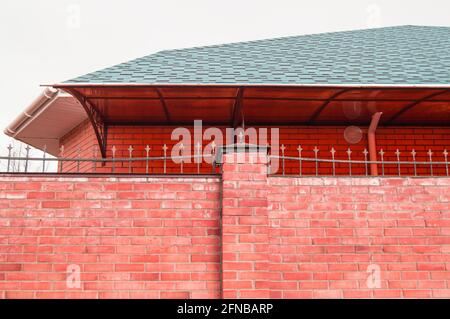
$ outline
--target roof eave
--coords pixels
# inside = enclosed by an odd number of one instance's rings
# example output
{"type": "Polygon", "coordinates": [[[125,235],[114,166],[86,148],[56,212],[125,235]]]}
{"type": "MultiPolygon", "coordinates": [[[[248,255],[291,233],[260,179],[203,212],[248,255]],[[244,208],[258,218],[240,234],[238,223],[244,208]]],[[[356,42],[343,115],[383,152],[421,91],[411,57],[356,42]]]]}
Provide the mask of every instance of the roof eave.
{"type": "Polygon", "coordinates": [[[128,86],[132,87],[153,86],[198,86],[209,87],[207,86],[216,87],[221,86],[232,87],[243,86],[241,87],[249,86],[256,87],[254,86],[268,87],[266,86],[275,87],[333,87],[337,88],[341,87],[364,88],[450,88],[450,83],[440,84],[363,84],[347,83],[343,84],[319,83],[291,84],[269,83],[132,83],[93,83],[74,82],[70,83],[45,84],[41,86],[59,88],[70,87],[87,87],[91,86],[100,87],[107,87],[128,86]]]}

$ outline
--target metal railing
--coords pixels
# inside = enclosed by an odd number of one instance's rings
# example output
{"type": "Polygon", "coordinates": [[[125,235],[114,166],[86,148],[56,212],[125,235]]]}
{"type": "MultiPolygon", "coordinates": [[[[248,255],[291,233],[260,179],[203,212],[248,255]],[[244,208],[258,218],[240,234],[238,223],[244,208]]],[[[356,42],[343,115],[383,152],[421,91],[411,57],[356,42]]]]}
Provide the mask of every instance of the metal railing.
{"type": "Polygon", "coordinates": [[[283,144],[280,148],[282,155],[269,155],[270,163],[277,159],[279,169],[275,172],[269,169],[269,173],[273,174],[307,176],[370,176],[371,172],[370,168],[371,164],[377,165],[378,176],[449,176],[449,164],[448,157],[449,153],[445,148],[440,154],[429,149],[421,154],[414,149],[403,154],[409,154],[412,160],[406,160],[402,159],[402,152],[398,149],[390,153],[380,149],[377,154],[380,160],[372,161],[368,159],[369,153],[367,149],[363,150],[360,155],[363,159],[351,159],[356,153],[349,148],[344,152],[346,159],[336,159],[338,151],[333,147],[328,150],[330,158],[319,158],[319,149],[316,145],[312,150],[314,157],[305,157],[301,155],[305,151],[300,144],[297,148],[298,156],[286,156],[286,148],[283,144]],[[388,155],[396,160],[384,160],[388,155]],[[295,163],[296,166],[290,165],[288,170],[287,162],[295,163]],[[428,160],[416,160],[424,157],[428,160]],[[359,167],[355,171],[355,166],[359,167]]]}
{"type": "MultiPolygon", "coordinates": [[[[97,174],[132,175],[143,174],[147,175],[176,174],[218,174],[219,170],[216,164],[217,157],[222,155],[214,145],[208,153],[204,153],[199,145],[194,146],[194,154],[189,154],[185,156],[175,156],[169,153],[169,147],[165,144],[158,150],[152,150],[148,145],[140,151],[131,147],[119,149],[114,146],[110,148],[107,158],[98,157],[94,148],[89,152],[80,148],[71,152],[76,156],[64,156],[64,146],[60,150],[60,156],[55,157],[48,154],[45,147],[36,156],[29,145],[17,151],[10,145],[6,156],[0,156],[0,173],[17,174],[39,173],[44,174],[97,174]],[[139,152],[139,156],[134,155],[139,152]],[[91,154],[91,156],[81,156],[91,154]]],[[[402,151],[398,149],[389,151],[378,150],[378,160],[370,161],[368,149],[358,150],[347,149],[338,151],[333,147],[320,150],[317,146],[307,150],[300,145],[296,148],[296,157],[292,147],[289,153],[285,145],[281,145],[278,156],[272,148],[269,157],[268,173],[273,175],[296,176],[371,176],[371,165],[377,165],[378,176],[449,176],[450,170],[447,150],[420,150],[402,151]],[[304,156],[306,152],[313,153],[312,157],[304,156]],[[320,157],[324,153],[329,155],[320,157]]]]}
{"type": "Polygon", "coordinates": [[[8,147],[8,154],[5,156],[0,156],[0,173],[15,174],[27,174],[31,173],[50,174],[123,174],[127,175],[142,174],[209,174],[217,174],[216,166],[214,165],[215,151],[213,147],[211,154],[202,154],[200,147],[195,147],[195,154],[182,156],[175,156],[168,153],[169,148],[165,143],[160,150],[162,155],[154,156],[150,153],[151,149],[148,145],[144,148],[145,156],[134,156],[133,152],[135,149],[130,145],[127,150],[129,156],[123,157],[117,157],[119,150],[114,146],[112,146],[110,156],[106,158],[97,157],[96,151],[91,149],[93,156],[83,157],[82,155],[88,152],[79,148],[74,152],[77,156],[64,156],[64,146],[60,150],[60,156],[56,157],[49,155],[44,147],[42,152],[38,150],[39,156],[31,155],[32,148],[28,145],[20,152],[15,154],[14,149],[10,144],[8,147]]]}

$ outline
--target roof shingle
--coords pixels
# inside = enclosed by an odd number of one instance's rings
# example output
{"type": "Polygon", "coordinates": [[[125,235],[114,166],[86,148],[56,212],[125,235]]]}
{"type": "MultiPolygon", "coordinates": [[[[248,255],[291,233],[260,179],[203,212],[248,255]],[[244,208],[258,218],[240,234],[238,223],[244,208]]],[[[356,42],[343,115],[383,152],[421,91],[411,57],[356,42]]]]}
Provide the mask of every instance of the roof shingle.
{"type": "Polygon", "coordinates": [[[107,83],[178,84],[353,84],[401,84],[405,85],[426,84],[450,84],[450,27],[401,26],[289,37],[167,51],[163,51],[78,77],[64,83],[92,83],[103,84],[107,83]]]}

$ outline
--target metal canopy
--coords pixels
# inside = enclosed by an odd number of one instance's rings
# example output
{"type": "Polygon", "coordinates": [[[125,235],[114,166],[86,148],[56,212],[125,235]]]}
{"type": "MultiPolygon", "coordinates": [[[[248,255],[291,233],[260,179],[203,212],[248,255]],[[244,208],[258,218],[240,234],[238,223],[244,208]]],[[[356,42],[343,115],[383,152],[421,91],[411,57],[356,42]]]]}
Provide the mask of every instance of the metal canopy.
{"type": "Polygon", "coordinates": [[[379,125],[422,125],[435,126],[448,125],[450,118],[450,89],[429,87],[412,88],[380,87],[333,87],[243,86],[157,86],[153,85],[131,86],[120,85],[96,86],[78,86],[61,84],[54,87],[66,90],[83,102],[93,115],[97,127],[100,119],[107,125],[131,125],[135,124],[154,125],[189,125],[196,119],[202,119],[206,125],[239,125],[242,119],[249,125],[368,125],[373,113],[384,112],[379,125]]]}
{"type": "Polygon", "coordinates": [[[312,126],[332,125],[336,126],[359,125],[369,125],[372,114],[383,111],[380,126],[447,126],[450,122],[450,88],[445,86],[396,87],[392,86],[353,86],[347,85],[335,86],[299,85],[295,86],[277,85],[176,85],[123,84],[105,85],[79,84],[75,85],[59,84],[52,87],[60,89],[57,95],[48,102],[45,93],[39,99],[39,111],[35,111],[35,102],[32,103],[32,111],[27,111],[11,124],[6,131],[7,134],[38,148],[46,146],[51,155],[58,155],[59,139],[88,117],[95,132],[103,157],[106,157],[106,139],[108,127],[114,125],[191,126],[196,119],[202,119],[205,126],[237,127],[245,121],[246,126],[312,126]],[[65,95],[60,91],[71,92],[65,95]],[[58,126],[57,131],[51,129],[58,126]],[[44,96],[45,104],[41,103],[44,96]]]}
{"type": "Polygon", "coordinates": [[[202,119],[204,125],[229,126],[237,127],[244,121],[247,126],[326,125],[369,125],[373,113],[382,112],[383,116],[380,121],[380,126],[447,126],[450,122],[450,88],[434,87],[377,87],[289,86],[271,86],[189,85],[103,85],[99,86],[87,85],[60,84],[53,87],[69,92],[76,98],[86,111],[94,129],[103,157],[106,156],[106,134],[108,126],[127,125],[166,125],[171,126],[192,125],[194,120],[202,119]]]}

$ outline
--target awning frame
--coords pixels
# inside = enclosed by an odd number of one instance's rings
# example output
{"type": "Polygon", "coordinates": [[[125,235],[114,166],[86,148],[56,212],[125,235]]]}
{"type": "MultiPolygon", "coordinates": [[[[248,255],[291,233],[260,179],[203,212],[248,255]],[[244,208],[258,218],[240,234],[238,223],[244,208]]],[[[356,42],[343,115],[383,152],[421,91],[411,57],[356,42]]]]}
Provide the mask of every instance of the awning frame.
{"type": "Polygon", "coordinates": [[[75,89],[71,88],[65,88],[64,90],[69,93],[75,98],[77,99],[84,109],[88,117],[96,136],[100,150],[102,158],[106,158],[107,129],[107,126],[103,117],[91,103],[81,94],[75,89]]]}

